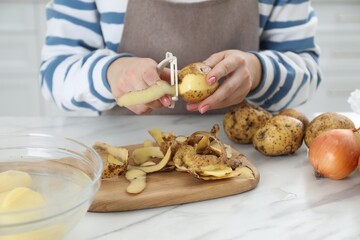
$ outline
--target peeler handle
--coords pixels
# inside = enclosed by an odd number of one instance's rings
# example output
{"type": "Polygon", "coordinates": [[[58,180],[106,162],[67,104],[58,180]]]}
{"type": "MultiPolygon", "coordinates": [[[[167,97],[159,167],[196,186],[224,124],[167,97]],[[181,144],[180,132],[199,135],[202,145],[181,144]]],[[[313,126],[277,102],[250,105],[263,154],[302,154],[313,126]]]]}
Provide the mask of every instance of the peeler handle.
{"type": "Polygon", "coordinates": [[[176,92],[175,91],[175,96],[172,96],[172,102],[170,106],[167,108],[174,108],[175,104],[175,100],[176,102],[178,99],[178,77],[177,62],[177,58],[170,52],[166,52],[166,54],[165,59],[160,62],[157,66],[157,68],[158,72],[162,71],[166,66],[170,64],[170,73],[171,85],[176,87],[175,88],[176,92]]]}

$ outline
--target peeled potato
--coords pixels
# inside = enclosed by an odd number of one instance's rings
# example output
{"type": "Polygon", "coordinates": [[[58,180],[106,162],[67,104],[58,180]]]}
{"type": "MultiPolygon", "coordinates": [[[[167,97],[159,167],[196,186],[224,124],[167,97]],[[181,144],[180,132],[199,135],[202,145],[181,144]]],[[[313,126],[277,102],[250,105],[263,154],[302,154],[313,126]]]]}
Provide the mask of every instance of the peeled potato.
{"type": "Polygon", "coordinates": [[[214,93],[218,86],[218,82],[212,85],[209,85],[206,80],[206,75],[210,72],[211,68],[203,63],[194,63],[185,67],[180,71],[179,76],[179,93],[182,98],[187,102],[199,102],[203,100],[209,96],[214,93]]]}
{"type": "Polygon", "coordinates": [[[9,210],[18,210],[37,207],[42,206],[46,204],[46,201],[42,195],[38,192],[34,191],[27,187],[17,187],[7,193],[2,202],[2,209],[9,210]]]}
{"type": "Polygon", "coordinates": [[[0,193],[2,192],[9,191],[17,187],[26,187],[30,186],[32,179],[31,181],[31,176],[27,173],[22,171],[12,170],[7,170],[9,171],[1,172],[0,175],[0,193]]]}

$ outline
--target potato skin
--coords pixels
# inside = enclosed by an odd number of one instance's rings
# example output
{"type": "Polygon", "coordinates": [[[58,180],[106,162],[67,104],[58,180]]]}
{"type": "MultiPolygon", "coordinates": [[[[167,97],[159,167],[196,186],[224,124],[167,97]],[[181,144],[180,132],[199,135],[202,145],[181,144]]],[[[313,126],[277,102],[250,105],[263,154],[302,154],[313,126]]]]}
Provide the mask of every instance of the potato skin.
{"type": "Polygon", "coordinates": [[[258,106],[252,104],[246,103],[242,103],[231,110],[224,115],[223,123],[225,132],[229,138],[233,141],[237,143],[246,144],[252,143],[252,139],[254,134],[260,127],[264,126],[266,122],[272,118],[272,114],[264,109],[258,106]]]}
{"type": "Polygon", "coordinates": [[[307,147],[309,147],[314,138],[326,131],[334,129],[355,129],[355,126],[351,119],[343,115],[337,113],[331,112],[328,112],[321,114],[313,119],[309,124],[306,129],[304,141],[307,147]]]}
{"type": "Polygon", "coordinates": [[[299,120],[295,118],[289,116],[281,115],[277,115],[270,120],[262,127],[257,130],[253,138],[253,144],[254,148],[263,154],[269,156],[276,156],[283,155],[292,154],[298,150],[302,144],[302,142],[304,135],[304,128],[303,123],[299,120]]]}
{"type": "Polygon", "coordinates": [[[197,90],[189,90],[184,93],[181,93],[181,96],[184,101],[190,103],[198,103],[205,99],[206,98],[211,95],[215,92],[216,88],[207,88],[209,89],[197,90]]]}
{"type": "Polygon", "coordinates": [[[101,158],[103,162],[103,170],[102,174],[101,179],[105,179],[119,176],[125,172],[127,168],[128,163],[126,160],[123,165],[117,165],[112,163],[107,160],[109,155],[109,153],[104,150],[96,149],[95,149],[101,158]]]}
{"type": "Polygon", "coordinates": [[[211,71],[211,67],[208,66],[200,62],[196,62],[198,63],[193,63],[186,66],[181,69],[178,74],[179,80],[181,81],[186,75],[191,74],[196,74],[205,76],[211,71]]]}
{"type": "Polygon", "coordinates": [[[193,63],[188,65],[181,69],[178,75],[179,79],[179,94],[185,102],[190,102],[195,103],[200,102],[215,92],[219,85],[218,81],[212,85],[210,85],[206,82],[206,78],[207,74],[211,71],[211,67],[208,66],[202,63],[198,62],[199,63],[193,63]]]}
{"type": "Polygon", "coordinates": [[[293,117],[301,121],[304,125],[304,128],[305,130],[309,123],[309,119],[304,114],[300,112],[295,109],[291,108],[287,108],[289,109],[285,109],[278,113],[280,114],[277,115],[284,115],[288,116],[293,117]]]}

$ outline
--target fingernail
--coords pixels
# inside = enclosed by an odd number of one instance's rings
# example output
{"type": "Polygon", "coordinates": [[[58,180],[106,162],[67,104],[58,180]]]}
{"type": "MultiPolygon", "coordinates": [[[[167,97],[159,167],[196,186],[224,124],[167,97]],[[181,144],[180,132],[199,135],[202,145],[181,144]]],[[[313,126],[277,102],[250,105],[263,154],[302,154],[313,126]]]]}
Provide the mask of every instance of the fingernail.
{"type": "Polygon", "coordinates": [[[202,114],[203,114],[209,110],[210,109],[210,105],[204,105],[204,106],[200,108],[199,112],[202,114]]]}
{"type": "Polygon", "coordinates": [[[162,104],[165,106],[169,106],[171,103],[170,97],[168,96],[163,96],[161,99],[162,104]]]}
{"type": "Polygon", "coordinates": [[[208,83],[211,85],[215,83],[216,82],[216,78],[213,76],[208,79],[208,83]]]}
{"type": "Polygon", "coordinates": [[[187,106],[187,110],[190,111],[197,111],[198,107],[198,104],[194,103],[188,103],[187,106]]]}

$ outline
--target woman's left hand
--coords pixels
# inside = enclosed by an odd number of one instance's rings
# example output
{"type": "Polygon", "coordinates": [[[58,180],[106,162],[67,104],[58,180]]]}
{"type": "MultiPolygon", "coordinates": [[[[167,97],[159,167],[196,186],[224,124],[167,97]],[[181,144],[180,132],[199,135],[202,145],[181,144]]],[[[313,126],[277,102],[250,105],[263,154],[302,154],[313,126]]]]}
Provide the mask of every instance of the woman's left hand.
{"type": "Polygon", "coordinates": [[[218,81],[222,78],[225,77],[224,81],[213,94],[199,103],[187,103],[187,111],[199,111],[200,113],[204,113],[209,110],[223,108],[240,103],[245,99],[249,92],[257,87],[260,81],[262,73],[261,70],[261,65],[259,60],[254,54],[237,50],[228,50],[219,52],[212,55],[207,59],[203,63],[213,68],[208,74],[206,80],[211,85],[218,81]]]}

